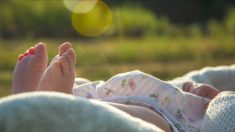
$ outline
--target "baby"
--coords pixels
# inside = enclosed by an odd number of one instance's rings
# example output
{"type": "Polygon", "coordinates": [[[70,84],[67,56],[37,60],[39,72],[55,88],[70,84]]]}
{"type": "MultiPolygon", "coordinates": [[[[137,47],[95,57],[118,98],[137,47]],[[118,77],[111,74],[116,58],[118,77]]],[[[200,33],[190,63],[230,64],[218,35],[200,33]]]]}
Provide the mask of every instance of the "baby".
{"type": "Polygon", "coordinates": [[[70,43],[65,43],[60,46],[58,55],[55,56],[51,63],[47,67],[47,56],[46,45],[40,43],[27,50],[24,54],[20,55],[13,74],[13,93],[17,93],[33,91],[54,91],[67,93],[82,97],[100,100],[128,113],[133,116],[140,118],[157,126],[165,131],[200,131],[200,129],[206,108],[210,100],[214,98],[219,92],[218,90],[208,85],[194,85],[189,82],[185,83],[183,90],[177,88],[152,76],[139,71],[135,71],[119,74],[106,81],[94,82],[87,83],[79,86],[74,85],[76,56],[74,51],[70,43]]]}

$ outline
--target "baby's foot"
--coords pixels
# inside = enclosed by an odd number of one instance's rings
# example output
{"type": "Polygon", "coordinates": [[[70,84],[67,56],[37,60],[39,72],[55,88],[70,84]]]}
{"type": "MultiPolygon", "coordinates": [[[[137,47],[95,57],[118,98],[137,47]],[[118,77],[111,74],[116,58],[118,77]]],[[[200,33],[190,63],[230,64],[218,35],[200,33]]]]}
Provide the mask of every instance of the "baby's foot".
{"type": "Polygon", "coordinates": [[[71,93],[74,82],[75,76],[75,67],[76,59],[74,50],[65,44],[65,45],[60,47],[60,55],[54,59],[53,60],[48,68],[47,68],[42,77],[38,87],[37,90],[40,91],[54,91],[67,93],[71,93]],[[65,48],[65,49],[61,49],[61,48],[65,48]],[[66,47],[68,48],[67,50],[66,47]]]}
{"type": "Polygon", "coordinates": [[[48,61],[47,54],[47,50],[44,44],[40,43],[36,45],[34,46],[36,47],[32,47],[25,52],[25,53],[20,55],[18,59],[18,61],[16,65],[13,73],[13,77],[12,90],[14,94],[24,92],[35,91],[38,85],[42,75],[47,66],[48,61]]]}

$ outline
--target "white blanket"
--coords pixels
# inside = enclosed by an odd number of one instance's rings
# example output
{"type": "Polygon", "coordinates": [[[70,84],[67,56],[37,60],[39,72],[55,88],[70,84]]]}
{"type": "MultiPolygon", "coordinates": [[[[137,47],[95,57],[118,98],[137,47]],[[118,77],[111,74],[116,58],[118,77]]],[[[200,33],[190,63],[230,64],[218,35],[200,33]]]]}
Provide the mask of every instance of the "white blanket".
{"type": "Polygon", "coordinates": [[[113,107],[104,104],[97,101],[89,101],[81,98],[77,98],[73,96],[59,93],[47,92],[35,92],[31,93],[26,93],[3,98],[0,101],[0,132],[161,132],[162,130],[149,123],[133,117],[113,107]]]}
{"type": "Polygon", "coordinates": [[[176,78],[168,82],[180,88],[182,88],[183,83],[189,81],[191,81],[197,83],[204,83],[209,84],[222,91],[235,91],[235,65],[230,65],[232,66],[224,66],[210,67],[206,67],[200,70],[196,70],[188,73],[184,75],[181,77],[176,78]]]}

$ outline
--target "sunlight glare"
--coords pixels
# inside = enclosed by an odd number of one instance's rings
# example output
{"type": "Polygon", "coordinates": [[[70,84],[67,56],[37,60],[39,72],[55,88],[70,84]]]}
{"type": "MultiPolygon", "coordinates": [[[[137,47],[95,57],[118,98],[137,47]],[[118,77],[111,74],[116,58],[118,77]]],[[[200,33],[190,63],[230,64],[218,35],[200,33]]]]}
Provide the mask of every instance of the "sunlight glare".
{"type": "Polygon", "coordinates": [[[96,4],[98,1],[99,0],[63,0],[64,2],[64,4],[68,10],[69,9],[71,12],[82,13],[86,13],[90,11],[96,4]]]}
{"type": "Polygon", "coordinates": [[[77,31],[81,34],[87,36],[98,36],[105,32],[108,28],[110,25],[112,21],[112,13],[109,7],[103,2],[99,0],[95,5],[89,12],[83,13],[77,13],[76,9],[77,10],[80,10],[78,5],[72,15],[72,24],[76,31],[77,31]]]}

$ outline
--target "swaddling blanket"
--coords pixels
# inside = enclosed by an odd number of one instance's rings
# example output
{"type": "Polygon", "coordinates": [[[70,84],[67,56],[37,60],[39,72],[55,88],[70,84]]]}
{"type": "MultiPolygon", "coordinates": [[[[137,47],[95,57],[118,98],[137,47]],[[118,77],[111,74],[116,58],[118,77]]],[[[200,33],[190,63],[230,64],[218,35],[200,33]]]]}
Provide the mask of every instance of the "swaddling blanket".
{"type": "Polygon", "coordinates": [[[105,83],[104,81],[92,82],[77,86],[75,85],[73,89],[73,93],[75,96],[79,96],[87,98],[117,103],[128,104],[143,106],[149,108],[162,115],[168,122],[171,126],[174,131],[187,131],[194,132],[200,131],[202,124],[205,112],[206,107],[209,101],[208,99],[185,92],[177,88],[170,84],[152,76],[139,71],[133,71],[125,73],[117,74],[107,81],[105,83]]]}

